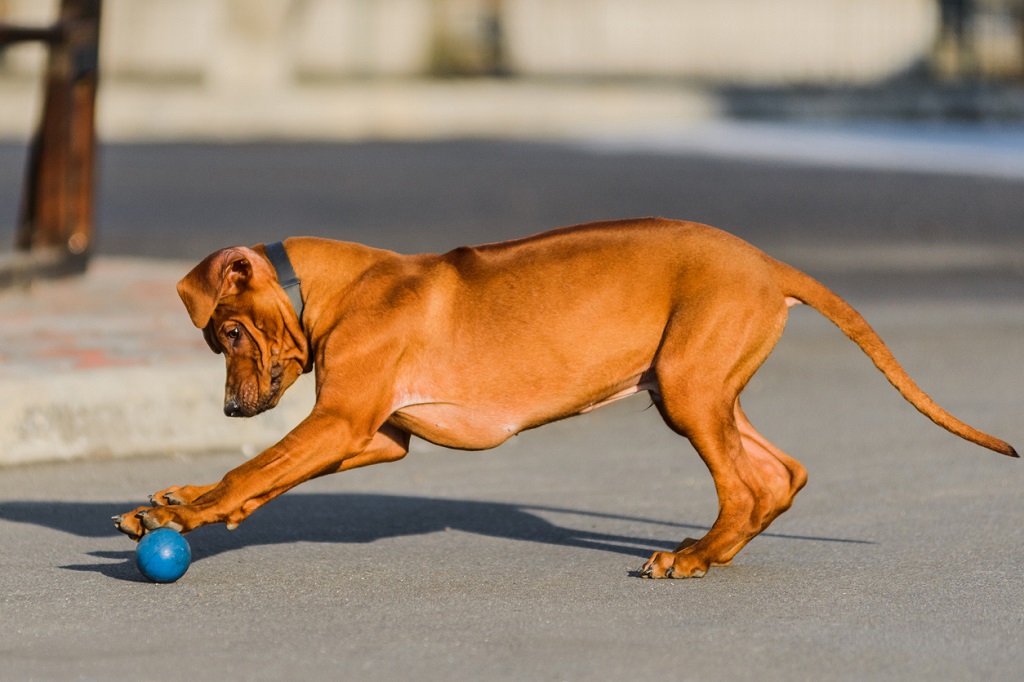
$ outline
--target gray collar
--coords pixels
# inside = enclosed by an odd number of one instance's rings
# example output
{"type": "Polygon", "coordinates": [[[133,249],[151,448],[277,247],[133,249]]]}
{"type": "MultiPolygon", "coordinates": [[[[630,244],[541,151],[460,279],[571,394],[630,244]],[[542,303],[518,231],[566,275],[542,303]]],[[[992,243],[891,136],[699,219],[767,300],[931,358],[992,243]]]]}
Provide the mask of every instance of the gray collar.
{"type": "Polygon", "coordinates": [[[279,241],[265,245],[265,251],[268,258],[277,275],[278,281],[288,296],[296,312],[301,326],[304,305],[301,294],[301,283],[295,272],[282,242],[279,241]]]}

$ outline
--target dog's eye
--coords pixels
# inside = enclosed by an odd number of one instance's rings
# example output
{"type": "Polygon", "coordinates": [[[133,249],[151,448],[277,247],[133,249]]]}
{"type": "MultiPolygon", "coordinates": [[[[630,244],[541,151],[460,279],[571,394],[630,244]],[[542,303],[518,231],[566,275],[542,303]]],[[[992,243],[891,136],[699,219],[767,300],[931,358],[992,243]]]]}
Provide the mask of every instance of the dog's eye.
{"type": "Polygon", "coordinates": [[[226,331],[225,335],[229,340],[234,341],[238,339],[240,335],[240,328],[236,326],[226,331]]]}

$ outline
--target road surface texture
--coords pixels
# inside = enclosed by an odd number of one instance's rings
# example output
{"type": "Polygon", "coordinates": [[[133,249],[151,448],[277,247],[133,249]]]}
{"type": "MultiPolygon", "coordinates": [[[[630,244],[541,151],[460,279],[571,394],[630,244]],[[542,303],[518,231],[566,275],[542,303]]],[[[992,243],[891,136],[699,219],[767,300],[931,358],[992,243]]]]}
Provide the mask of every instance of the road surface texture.
{"type": "MultiPolygon", "coordinates": [[[[133,543],[115,532],[109,516],[136,507],[149,493],[173,484],[210,482],[245,459],[239,451],[36,465],[0,469],[0,679],[753,680],[1017,680],[1024,669],[1024,465],[963,442],[931,424],[900,398],[853,344],[808,308],[796,308],[782,342],[745,392],[744,407],[758,430],[807,466],[811,478],[793,508],[727,566],[693,581],[646,581],[635,573],[650,554],[706,532],[716,513],[712,479],[687,443],[666,428],[644,395],[525,434],[490,452],[458,453],[417,441],[406,460],[310,482],[260,510],[235,532],[212,526],[189,534],[195,560],[186,576],[172,586],[146,583],[133,566],[133,543]]],[[[104,148],[100,254],[196,260],[214,248],[305,233],[352,239],[402,251],[439,250],[591,219],[650,214],[695,219],[727,228],[810,271],[859,307],[926,391],[954,414],[1023,448],[1024,444],[1024,269],[1021,264],[1024,182],[1020,178],[847,168],[580,145],[456,142],[423,144],[283,145],[124,145],[104,148]]],[[[0,215],[13,215],[21,147],[0,145],[0,215]]]]}

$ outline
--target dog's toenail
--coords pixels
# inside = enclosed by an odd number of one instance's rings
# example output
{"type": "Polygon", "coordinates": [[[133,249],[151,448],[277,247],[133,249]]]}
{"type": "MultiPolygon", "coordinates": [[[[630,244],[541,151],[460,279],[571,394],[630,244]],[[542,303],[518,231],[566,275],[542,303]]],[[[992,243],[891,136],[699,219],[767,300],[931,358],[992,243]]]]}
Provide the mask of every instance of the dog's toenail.
{"type": "Polygon", "coordinates": [[[665,577],[668,578],[672,578],[674,575],[674,568],[669,568],[666,572],[665,577]]]}

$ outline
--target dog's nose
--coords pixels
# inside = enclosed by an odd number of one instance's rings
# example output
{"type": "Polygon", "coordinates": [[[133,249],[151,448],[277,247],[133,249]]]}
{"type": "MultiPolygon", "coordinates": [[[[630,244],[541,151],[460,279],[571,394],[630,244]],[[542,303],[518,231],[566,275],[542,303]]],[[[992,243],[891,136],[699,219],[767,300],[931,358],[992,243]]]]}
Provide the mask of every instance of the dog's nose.
{"type": "Polygon", "coordinates": [[[227,417],[238,417],[243,416],[241,407],[237,399],[233,398],[226,401],[224,405],[224,412],[227,417]]]}

